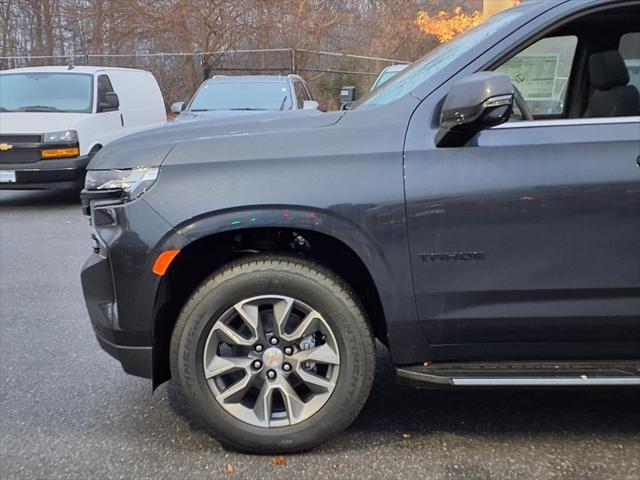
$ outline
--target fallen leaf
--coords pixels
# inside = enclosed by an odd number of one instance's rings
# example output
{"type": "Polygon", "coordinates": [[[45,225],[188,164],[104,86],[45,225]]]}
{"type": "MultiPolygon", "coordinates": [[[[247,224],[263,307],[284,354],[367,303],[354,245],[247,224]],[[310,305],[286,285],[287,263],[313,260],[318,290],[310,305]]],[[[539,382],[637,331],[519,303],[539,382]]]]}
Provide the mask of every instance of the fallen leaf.
{"type": "Polygon", "coordinates": [[[282,456],[277,456],[273,458],[273,464],[278,465],[285,465],[287,464],[287,460],[286,457],[282,456]]]}
{"type": "Polygon", "coordinates": [[[225,469],[225,473],[230,474],[234,473],[235,471],[235,466],[234,468],[233,464],[228,464],[225,469]]]}

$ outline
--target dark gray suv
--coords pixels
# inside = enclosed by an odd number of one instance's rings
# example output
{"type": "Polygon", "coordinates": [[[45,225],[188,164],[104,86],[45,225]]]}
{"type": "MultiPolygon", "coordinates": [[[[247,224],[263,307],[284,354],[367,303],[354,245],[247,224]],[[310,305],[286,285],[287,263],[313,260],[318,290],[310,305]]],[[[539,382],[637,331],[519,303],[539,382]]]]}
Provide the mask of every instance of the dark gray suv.
{"type": "Polygon", "coordinates": [[[580,1],[526,1],[427,55],[347,111],[298,115],[280,112],[247,119],[174,124],[113,142],[98,153],[90,165],[83,200],[92,222],[94,251],[81,272],[84,294],[98,342],[131,374],[152,378],[154,387],[172,377],[201,420],[224,445],[250,452],[293,452],[312,448],[348,427],[366,401],[375,374],[375,338],[387,346],[400,379],[418,386],[467,387],[519,386],[640,386],[640,93],[630,82],[620,46],[637,35],[640,19],[639,1],[588,0],[580,1]],[[546,113],[532,112],[526,100],[545,98],[554,106],[546,113]]]}

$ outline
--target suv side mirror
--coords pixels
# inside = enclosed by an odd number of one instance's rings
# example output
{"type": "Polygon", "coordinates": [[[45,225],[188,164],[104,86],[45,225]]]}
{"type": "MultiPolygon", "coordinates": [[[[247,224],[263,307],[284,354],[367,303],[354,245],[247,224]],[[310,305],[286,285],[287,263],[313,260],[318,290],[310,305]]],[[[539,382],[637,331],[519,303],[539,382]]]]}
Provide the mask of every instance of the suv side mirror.
{"type": "Polygon", "coordinates": [[[99,103],[99,112],[105,112],[118,110],[119,106],[119,100],[118,95],[114,92],[108,92],[104,94],[104,101],[99,103]]]}
{"type": "Polygon", "coordinates": [[[493,72],[479,72],[453,84],[445,100],[441,113],[440,128],[436,136],[436,147],[459,147],[464,145],[479,132],[486,128],[506,122],[512,113],[514,98],[514,90],[510,78],[505,74],[493,72]]]}
{"type": "Polygon", "coordinates": [[[174,102],[171,106],[171,112],[177,115],[178,114],[185,110],[186,106],[186,102],[181,101],[179,102],[174,102]]]}
{"type": "Polygon", "coordinates": [[[319,104],[317,101],[311,100],[305,100],[303,103],[303,110],[316,110],[319,108],[319,104]]]}

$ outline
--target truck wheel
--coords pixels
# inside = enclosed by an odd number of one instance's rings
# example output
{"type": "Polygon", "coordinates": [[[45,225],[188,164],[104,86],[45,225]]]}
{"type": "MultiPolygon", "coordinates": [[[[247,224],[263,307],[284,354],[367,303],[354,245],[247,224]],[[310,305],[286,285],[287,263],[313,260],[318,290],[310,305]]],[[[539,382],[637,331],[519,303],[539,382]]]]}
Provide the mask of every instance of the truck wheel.
{"type": "Polygon", "coordinates": [[[290,453],[309,450],[342,431],[356,418],[368,396],[375,372],[375,347],[370,327],[352,291],[340,278],[317,264],[299,258],[283,256],[265,256],[241,260],[227,266],[204,281],[186,303],[178,318],[171,340],[171,372],[186,399],[211,432],[223,445],[237,450],[254,453],[290,453]]]}

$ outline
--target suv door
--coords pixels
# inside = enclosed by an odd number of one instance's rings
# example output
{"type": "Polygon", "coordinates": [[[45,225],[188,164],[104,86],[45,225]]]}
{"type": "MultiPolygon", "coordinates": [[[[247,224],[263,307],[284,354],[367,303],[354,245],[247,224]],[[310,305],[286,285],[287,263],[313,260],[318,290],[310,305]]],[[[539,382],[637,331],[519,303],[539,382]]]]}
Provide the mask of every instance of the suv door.
{"type": "MultiPolygon", "coordinates": [[[[533,60],[524,78],[518,77],[525,98],[538,99],[537,107],[547,118],[543,120],[512,122],[482,132],[463,148],[436,148],[433,140],[414,142],[420,128],[425,131],[426,118],[434,118],[446,91],[442,90],[419,107],[409,127],[406,149],[406,197],[415,293],[419,318],[433,349],[431,359],[456,357],[462,352],[470,358],[530,358],[618,357],[638,354],[640,345],[640,117],[575,119],[562,119],[573,56],[566,38],[524,50],[533,60]],[[547,60],[566,57],[568,64],[551,67],[547,60]],[[539,53],[547,58],[534,58],[539,53]]],[[[500,68],[507,73],[516,72],[525,59],[515,57],[500,68]]]]}

